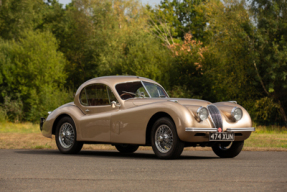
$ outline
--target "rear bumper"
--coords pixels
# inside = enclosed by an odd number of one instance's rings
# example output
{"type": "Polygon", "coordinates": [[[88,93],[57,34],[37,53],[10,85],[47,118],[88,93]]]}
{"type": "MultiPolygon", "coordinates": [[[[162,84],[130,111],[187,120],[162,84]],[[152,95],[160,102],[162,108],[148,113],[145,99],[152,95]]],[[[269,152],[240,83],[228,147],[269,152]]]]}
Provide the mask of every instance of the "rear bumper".
{"type": "MultiPolygon", "coordinates": [[[[187,132],[203,133],[208,132],[218,132],[218,129],[216,128],[198,128],[190,127],[186,127],[185,130],[187,132]]],[[[250,127],[246,128],[227,128],[226,131],[229,132],[251,132],[255,131],[255,128],[253,127],[250,127]]]]}

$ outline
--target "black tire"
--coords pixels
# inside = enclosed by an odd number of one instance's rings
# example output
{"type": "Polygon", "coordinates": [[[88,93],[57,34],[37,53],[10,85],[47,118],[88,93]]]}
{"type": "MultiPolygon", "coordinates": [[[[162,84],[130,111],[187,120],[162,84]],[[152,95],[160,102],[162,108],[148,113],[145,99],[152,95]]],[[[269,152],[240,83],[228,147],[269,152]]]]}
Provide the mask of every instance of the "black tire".
{"type": "Polygon", "coordinates": [[[229,142],[215,143],[212,147],[213,152],[218,156],[222,158],[231,158],[235,157],[241,152],[244,145],[244,141],[235,141],[231,143],[230,147],[228,147],[230,143],[229,142]]]}
{"type": "Polygon", "coordinates": [[[152,147],[154,152],[158,158],[165,159],[173,159],[178,158],[181,154],[184,148],[184,144],[179,138],[177,134],[176,128],[173,122],[170,118],[164,117],[159,119],[154,123],[154,124],[152,128],[151,135],[152,147]]]}
{"type": "Polygon", "coordinates": [[[66,116],[61,119],[60,120],[57,125],[56,130],[56,134],[55,138],[57,146],[60,152],[66,154],[74,154],[78,153],[82,149],[83,143],[76,140],[77,136],[76,128],[74,123],[72,119],[71,118],[66,116]]]}
{"type": "Polygon", "coordinates": [[[140,147],[137,145],[121,144],[117,145],[115,145],[116,149],[121,153],[133,153],[140,147]]]}

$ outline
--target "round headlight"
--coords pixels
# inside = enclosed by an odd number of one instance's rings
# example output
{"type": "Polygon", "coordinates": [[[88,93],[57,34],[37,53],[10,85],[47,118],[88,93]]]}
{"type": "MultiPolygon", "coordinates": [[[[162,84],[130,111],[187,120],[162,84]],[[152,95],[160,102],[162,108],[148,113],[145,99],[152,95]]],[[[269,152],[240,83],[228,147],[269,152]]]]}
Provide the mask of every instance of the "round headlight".
{"type": "Polygon", "coordinates": [[[209,113],[207,109],[208,108],[203,107],[199,107],[199,109],[197,111],[197,116],[198,116],[200,120],[204,120],[208,118],[209,113]]]}
{"type": "Polygon", "coordinates": [[[237,107],[234,107],[231,112],[231,114],[237,122],[238,121],[242,118],[243,113],[241,109],[237,107]]]}

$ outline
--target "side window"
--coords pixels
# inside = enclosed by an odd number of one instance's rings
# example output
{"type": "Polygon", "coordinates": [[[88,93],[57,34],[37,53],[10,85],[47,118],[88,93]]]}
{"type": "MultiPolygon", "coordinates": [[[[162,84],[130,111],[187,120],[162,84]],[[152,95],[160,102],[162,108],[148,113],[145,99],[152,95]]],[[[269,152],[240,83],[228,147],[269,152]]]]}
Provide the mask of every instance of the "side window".
{"type": "Polygon", "coordinates": [[[91,84],[93,85],[89,85],[82,89],[81,93],[80,94],[80,103],[85,106],[91,106],[108,105],[112,102],[110,101],[117,101],[114,95],[108,86],[107,86],[103,84],[91,84]]]}
{"type": "Polygon", "coordinates": [[[86,87],[81,91],[80,96],[80,103],[85,106],[88,106],[88,101],[86,91],[86,87]]]}
{"type": "Polygon", "coordinates": [[[109,95],[110,105],[112,101],[115,101],[117,104],[118,102],[115,96],[109,87],[107,85],[108,97],[109,95]]]}

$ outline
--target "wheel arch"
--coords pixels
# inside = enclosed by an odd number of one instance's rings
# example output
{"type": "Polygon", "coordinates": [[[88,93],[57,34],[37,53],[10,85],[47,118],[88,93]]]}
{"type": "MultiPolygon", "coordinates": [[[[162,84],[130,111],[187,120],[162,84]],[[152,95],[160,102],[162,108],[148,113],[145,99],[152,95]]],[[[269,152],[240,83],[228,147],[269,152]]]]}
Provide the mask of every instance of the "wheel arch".
{"type": "Polygon", "coordinates": [[[173,123],[175,124],[175,123],[172,117],[168,113],[164,112],[158,112],[154,114],[150,119],[147,125],[146,132],[146,145],[151,145],[151,140],[150,136],[153,125],[158,119],[163,117],[167,117],[172,120],[173,123]]]}
{"type": "Polygon", "coordinates": [[[57,125],[60,120],[64,117],[68,117],[72,119],[74,121],[72,117],[69,115],[65,113],[60,115],[55,119],[55,120],[52,127],[52,134],[55,135],[56,133],[57,125]]]}

